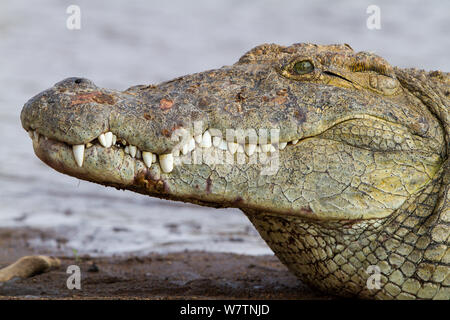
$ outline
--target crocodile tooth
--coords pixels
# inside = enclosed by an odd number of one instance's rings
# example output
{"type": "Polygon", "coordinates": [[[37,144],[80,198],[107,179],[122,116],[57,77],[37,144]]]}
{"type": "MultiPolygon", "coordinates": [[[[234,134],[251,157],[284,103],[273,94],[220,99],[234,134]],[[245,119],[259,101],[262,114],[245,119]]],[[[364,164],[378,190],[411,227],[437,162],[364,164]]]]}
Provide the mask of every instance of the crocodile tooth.
{"type": "Polygon", "coordinates": [[[138,149],[137,148],[136,157],[137,159],[141,159],[141,151],[138,149]]]}
{"type": "Polygon", "coordinates": [[[197,150],[193,150],[190,155],[191,159],[193,164],[197,164],[197,150]]]}
{"type": "Polygon", "coordinates": [[[86,145],[86,149],[89,148],[90,148],[94,145],[90,142],[89,141],[86,145]]]}
{"type": "Polygon", "coordinates": [[[233,142],[228,142],[227,147],[228,145],[228,149],[231,154],[233,154],[237,151],[238,147],[238,144],[233,142]]]}
{"type": "Polygon", "coordinates": [[[115,145],[117,141],[117,136],[113,134],[112,139],[112,145],[115,145]]]}
{"type": "Polygon", "coordinates": [[[228,150],[227,142],[223,140],[221,140],[220,145],[219,144],[218,148],[225,151],[228,150]]]}
{"type": "Polygon", "coordinates": [[[137,151],[137,147],[132,145],[130,145],[129,148],[130,155],[134,158],[136,155],[137,151]]]}
{"type": "Polygon", "coordinates": [[[298,140],[293,140],[292,143],[293,145],[297,144],[299,140],[297,139],[298,140]]]}
{"type": "Polygon", "coordinates": [[[194,137],[195,141],[199,144],[201,143],[202,139],[202,134],[200,134],[195,136],[194,137]]]}
{"type": "Polygon", "coordinates": [[[287,143],[286,142],[282,142],[280,143],[279,144],[279,149],[282,150],[287,146],[287,143]]]}
{"type": "Polygon", "coordinates": [[[152,154],[152,163],[156,163],[157,161],[157,159],[156,154],[152,154]]]}
{"type": "Polygon", "coordinates": [[[127,146],[124,148],[124,152],[127,154],[129,154],[130,153],[129,148],[129,146],[127,146]]]}
{"type": "Polygon", "coordinates": [[[219,146],[221,143],[222,139],[219,137],[214,136],[212,139],[212,142],[215,147],[219,147],[219,146]]]}
{"type": "Polygon", "coordinates": [[[276,152],[276,150],[275,146],[271,144],[269,148],[269,151],[272,153],[276,152]]]}
{"type": "Polygon", "coordinates": [[[246,143],[245,142],[245,135],[243,131],[242,130],[238,130],[236,133],[236,140],[239,145],[242,142],[246,143]]]}
{"type": "Polygon", "coordinates": [[[164,154],[159,156],[159,160],[161,168],[165,173],[170,173],[173,169],[174,160],[172,154],[164,154]]]}
{"type": "Polygon", "coordinates": [[[151,167],[153,155],[151,152],[144,152],[146,151],[142,152],[142,157],[144,162],[147,167],[151,167]]]}
{"type": "Polygon", "coordinates": [[[72,148],[75,160],[75,161],[79,167],[82,167],[84,156],[85,145],[83,144],[81,145],[73,145],[72,148]]]}
{"type": "Polygon", "coordinates": [[[206,131],[205,131],[202,137],[202,139],[200,143],[200,146],[204,148],[208,148],[212,146],[211,137],[211,135],[208,130],[206,131]]]}
{"type": "Polygon", "coordinates": [[[237,152],[240,153],[244,153],[244,146],[240,144],[238,144],[237,152]]]}
{"type": "Polygon", "coordinates": [[[244,149],[246,154],[249,156],[251,156],[255,151],[257,146],[255,145],[257,144],[246,144],[244,149]]]}
{"type": "Polygon", "coordinates": [[[105,147],[107,148],[110,148],[112,146],[113,136],[112,132],[108,132],[104,134],[105,140],[105,145],[106,143],[105,147]]]}
{"type": "Polygon", "coordinates": [[[189,143],[185,143],[187,144],[184,144],[181,151],[183,155],[186,155],[189,151],[188,152],[189,148],[189,143]]]}
{"type": "Polygon", "coordinates": [[[102,133],[98,138],[98,140],[103,147],[106,147],[107,146],[107,142],[106,139],[105,134],[102,133]]]}
{"type": "Polygon", "coordinates": [[[193,138],[191,138],[188,145],[188,152],[189,152],[195,149],[195,139],[193,138]]]}
{"type": "Polygon", "coordinates": [[[261,151],[264,152],[269,152],[271,148],[271,144],[262,144],[261,147],[261,151]]]}

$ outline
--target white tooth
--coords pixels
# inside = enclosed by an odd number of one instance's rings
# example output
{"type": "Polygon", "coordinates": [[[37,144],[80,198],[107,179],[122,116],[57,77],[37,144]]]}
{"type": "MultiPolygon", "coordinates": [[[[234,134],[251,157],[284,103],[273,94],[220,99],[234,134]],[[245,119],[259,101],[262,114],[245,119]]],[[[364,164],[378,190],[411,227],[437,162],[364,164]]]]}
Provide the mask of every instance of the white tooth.
{"type": "Polygon", "coordinates": [[[151,167],[153,155],[151,152],[144,152],[146,151],[142,152],[142,157],[144,162],[147,167],[151,167]]]}
{"type": "Polygon", "coordinates": [[[218,148],[222,150],[226,150],[224,151],[228,150],[227,142],[223,140],[222,139],[218,147],[218,148]]]}
{"type": "Polygon", "coordinates": [[[33,131],[34,138],[37,140],[39,139],[39,133],[38,135],[37,131],[33,131]]]}
{"type": "Polygon", "coordinates": [[[212,138],[212,142],[215,147],[219,147],[219,146],[221,143],[222,139],[220,137],[216,137],[216,136],[212,138]]]}
{"type": "Polygon", "coordinates": [[[130,153],[129,148],[129,146],[126,146],[124,150],[125,153],[128,154],[130,153]]]}
{"type": "Polygon", "coordinates": [[[262,144],[261,147],[261,151],[264,152],[269,152],[271,148],[271,144],[262,144]]]}
{"type": "Polygon", "coordinates": [[[100,143],[103,147],[106,147],[107,143],[106,142],[106,138],[104,134],[102,133],[98,138],[98,139],[100,143]]]}
{"type": "Polygon", "coordinates": [[[89,148],[93,146],[93,144],[89,142],[86,144],[86,148],[89,148]]]}
{"type": "Polygon", "coordinates": [[[157,159],[156,154],[152,154],[152,163],[156,163],[157,161],[157,159]]]}
{"type": "Polygon", "coordinates": [[[183,155],[186,155],[188,152],[189,147],[189,143],[185,143],[187,144],[183,145],[182,150],[181,150],[183,155]]]}
{"type": "Polygon", "coordinates": [[[136,155],[137,151],[137,147],[135,146],[130,145],[129,148],[130,155],[134,158],[136,155]]]}
{"type": "Polygon", "coordinates": [[[271,144],[269,150],[272,154],[273,153],[276,152],[276,148],[271,144]]]}
{"type": "Polygon", "coordinates": [[[173,169],[174,160],[172,154],[164,154],[159,156],[159,160],[161,168],[165,173],[170,173],[173,169]]]}
{"type": "Polygon", "coordinates": [[[297,144],[299,140],[297,139],[298,140],[293,140],[292,143],[293,145],[297,144]]]}
{"type": "Polygon", "coordinates": [[[136,157],[137,159],[141,159],[141,151],[138,149],[137,148],[136,157]]]}
{"type": "Polygon", "coordinates": [[[113,136],[112,132],[108,132],[104,134],[105,140],[105,146],[106,148],[110,148],[112,145],[113,136]]]}
{"type": "Polygon", "coordinates": [[[244,142],[245,144],[245,136],[242,130],[237,130],[236,135],[236,142],[237,140],[239,144],[239,142],[244,142]]]}
{"type": "Polygon", "coordinates": [[[228,142],[228,149],[231,154],[234,154],[237,150],[239,145],[236,143],[232,142],[228,142]]]}
{"type": "Polygon", "coordinates": [[[33,131],[28,131],[28,134],[31,139],[33,139],[34,136],[33,131]]]}
{"type": "Polygon", "coordinates": [[[75,160],[75,161],[79,167],[82,167],[84,156],[85,145],[83,144],[81,145],[73,145],[72,147],[75,160]]]}
{"type": "Polygon", "coordinates": [[[286,142],[282,142],[280,143],[279,144],[279,149],[282,150],[287,146],[287,143],[286,142]]]}
{"type": "Polygon", "coordinates": [[[196,139],[192,138],[191,139],[189,142],[188,148],[188,152],[189,152],[195,149],[195,140],[196,139]]]}
{"type": "Polygon", "coordinates": [[[202,140],[202,134],[198,134],[200,135],[196,135],[194,138],[196,142],[200,144],[202,140]]]}
{"type": "Polygon", "coordinates": [[[244,146],[240,144],[238,144],[237,152],[240,153],[244,153],[244,146]]]}
{"type": "Polygon", "coordinates": [[[117,141],[117,136],[115,135],[113,135],[112,140],[112,145],[115,145],[117,141]]]}
{"type": "Polygon", "coordinates": [[[249,156],[250,156],[255,152],[256,148],[256,144],[246,144],[244,150],[245,148],[245,153],[249,156]]]}
{"type": "Polygon", "coordinates": [[[179,157],[180,155],[180,151],[178,148],[174,150],[173,151],[172,153],[174,157],[179,157]]]}
{"type": "Polygon", "coordinates": [[[211,136],[208,130],[206,131],[205,131],[202,137],[202,139],[200,145],[200,146],[204,148],[208,148],[212,146],[211,137],[211,136]]]}
{"type": "Polygon", "coordinates": [[[193,164],[198,164],[198,156],[197,154],[198,150],[193,150],[190,155],[191,159],[193,164]]]}

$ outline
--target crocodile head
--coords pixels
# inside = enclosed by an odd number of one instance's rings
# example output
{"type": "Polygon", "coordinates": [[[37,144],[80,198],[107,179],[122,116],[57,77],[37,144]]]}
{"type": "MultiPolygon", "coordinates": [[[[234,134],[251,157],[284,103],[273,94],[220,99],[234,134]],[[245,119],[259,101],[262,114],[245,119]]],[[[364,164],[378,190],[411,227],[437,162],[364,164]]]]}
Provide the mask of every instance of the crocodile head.
{"type": "MultiPolygon", "coordinates": [[[[347,45],[329,45],[297,44],[287,47],[272,44],[258,46],[248,52],[234,65],[181,77],[156,85],[132,87],[124,91],[102,89],[84,78],[69,78],[32,98],[25,105],[21,114],[22,126],[32,135],[34,151],[40,159],[58,171],[85,180],[163,198],[216,207],[235,207],[243,210],[282,260],[295,272],[311,283],[317,282],[319,273],[324,284],[321,288],[341,290],[338,284],[323,279],[326,273],[295,267],[279,242],[291,241],[293,231],[287,231],[293,222],[317,227],[314,233],[340,229],[334,244],[323,259],[333,259],[339,251],[337,237],[348,243],[344,230],[358,230],[359,235],[369,226],[379,225],[415,199],[436,179],[447,156],[447,147],[442,122],[411,89],[401,70],[392,67],[381,57],[365,52],[355,52],[347,45]],[[277,234],[272,230],[287,229],[277,234]]],[[[312,252],[304,236],[314,232],[305,227],[306,232],[295,239],[294,247],[309,247],[300,260],[305,266],[323,253],[312,252]]]]}

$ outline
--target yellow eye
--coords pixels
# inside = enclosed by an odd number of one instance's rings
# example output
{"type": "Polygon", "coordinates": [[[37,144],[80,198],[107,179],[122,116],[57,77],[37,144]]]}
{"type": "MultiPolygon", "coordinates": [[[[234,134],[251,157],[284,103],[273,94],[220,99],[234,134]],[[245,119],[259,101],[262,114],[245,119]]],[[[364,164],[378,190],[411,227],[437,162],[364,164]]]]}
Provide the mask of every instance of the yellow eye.
{"type": "Polygon", "coordinates": [[[303,75],[312,72],[314,69],[314,67],[312,63],[308,60],[302,60],[304,61],[300,61],[294,64],[293,69],[297,75],[303,75]]]}

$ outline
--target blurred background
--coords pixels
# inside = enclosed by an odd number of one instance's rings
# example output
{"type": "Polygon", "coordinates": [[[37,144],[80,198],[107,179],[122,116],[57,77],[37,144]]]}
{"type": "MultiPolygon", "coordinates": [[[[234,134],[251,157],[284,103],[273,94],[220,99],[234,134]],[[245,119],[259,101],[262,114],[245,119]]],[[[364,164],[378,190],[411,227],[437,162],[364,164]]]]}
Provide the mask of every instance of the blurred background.
{"type": "Polygon", "coordinates": [[[38,1],[2,0],[0,4],[0,137],[0,228],[36,228],[57,235],[46,240],[37,237],[30,245],[52,247],[63,244],[63,248],[93,255],[200,250],[220,251],[251,254],[272,254],[240,210],[217,210],[156,199],[100,186],[60,174],[43,164],[33,153],[31,141],[20,125],[20,109],[28,99],[66,77],[77,76],[89,78],[98,86],[124,90],[132,85],[156,83],[182,75],[232,64],[249,49],[261,43],[276,43],[284,45],[300,42],[312,42],[321,44],[348,43],[357,51],[371,51],[382,56],[393,65],[450,71],[449,53],[450,49],[450,1],[356,1],[218,0],[110,1],[42,0],[38,1]],[[81,8],[81,30],[70,30],[66,27],[67,7],[74,4],[81,8]],[[369,30],[366,26],[368,5],[376,5],[380,8],[381,30],[369,30]]]}

